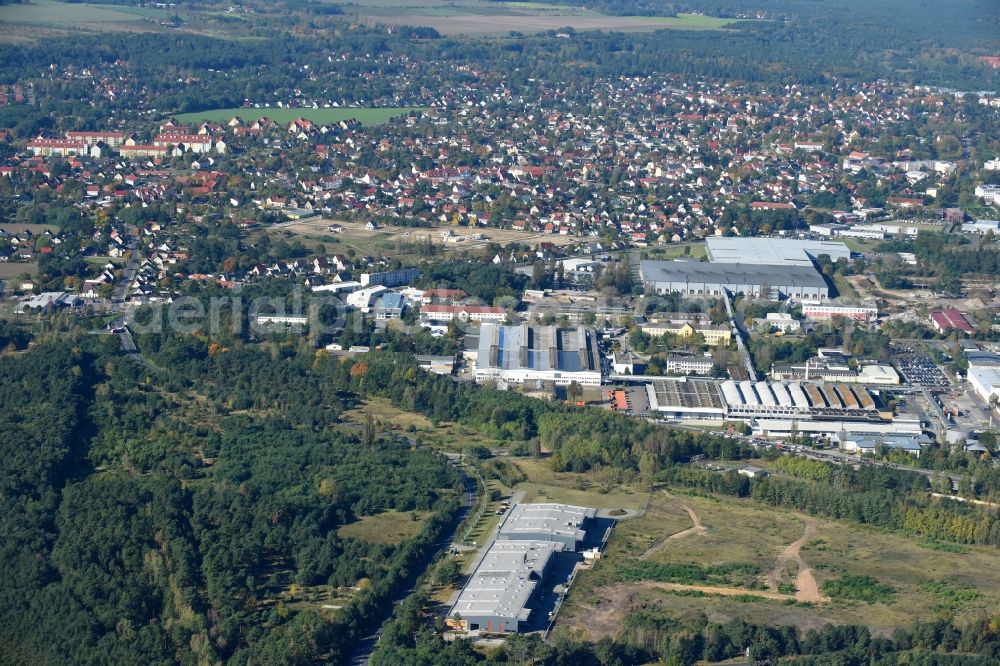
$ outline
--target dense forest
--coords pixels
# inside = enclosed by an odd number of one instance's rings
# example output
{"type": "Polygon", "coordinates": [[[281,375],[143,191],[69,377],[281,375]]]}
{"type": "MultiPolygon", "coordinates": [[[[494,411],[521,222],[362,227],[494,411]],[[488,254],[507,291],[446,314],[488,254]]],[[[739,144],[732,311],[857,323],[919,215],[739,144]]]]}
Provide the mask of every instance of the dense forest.
{"type": "MultiPolygon", "coordinates": [[[[388,601],[416,575],[456,512],[460,478],[440,457],[406,443],[358,436],[330,426],[341,403],[296,361],[252,351],[217,354],[216,363],[186,363],[161,377],[115,352],[112,339],[90,336],[77,344],[44,344],[23,355],[0,357],[0,382],[9,389],[0,393],[3,456],[0,465],[2,539],[0,550],[10,575],[0,597],[0,661],[7,663],[192,663],[225,660],[235,663],[312,663],[319,659],[343,662],[360,634],[381,620],[388,601]],[[337,536],[337,526],[386,510],[431,512],[417,537],[395,547],[337,536]],[[312,603],[293,607],[287,592],[293,586],[303,590],[358,588],[344,609],[331,618],[312,603]],[[249,395],[254,405],[233,404],[240,395],[249,395]]],[[[163,348],[160,355],[181,358],[185,350],[163,348]]]]}

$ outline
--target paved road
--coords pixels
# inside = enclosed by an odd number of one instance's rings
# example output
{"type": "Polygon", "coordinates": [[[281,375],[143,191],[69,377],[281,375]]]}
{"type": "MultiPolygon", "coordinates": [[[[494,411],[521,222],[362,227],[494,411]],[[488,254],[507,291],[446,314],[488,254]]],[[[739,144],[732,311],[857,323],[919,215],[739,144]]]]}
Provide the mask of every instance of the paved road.
{"type": "MultiPolygon", "coordinates": [[[[464,483],[463,504],[461,511],[454,524],[455,528],[451,534],[445,536],[436,546],[438,552],[453,546],[458,527],[475,503],[476,497],[476,482],[459,468],[462,474],[464,483]]],[[[372,654],[381,636],[385,624],[391,617],[392,613],[388,613],[385,617],[377,630],[373,633],[361,639],[350,661],[351,666],[368,666],[372,654]]],[[[415,592],[415,588],[411,585],[408,589],[398,595],[392,602],[393,608],[415,592]]]]}
{"type": "Polygon", "coordinates": [[[744,342],[744,336],[749,337],[742,314],[742,313],[734,308],[730,298],[729,292],[724,290],[723,297],[723,301],[726,307],[730,327],[745,367],[747,371],[750,381],[756,382],[759,378],[753,364],[753,360],[744,342]]]}
{"type": "Polygon", "coordinates": [[[112,300],[116,302],[121,302],[125,300],[127,296],[128,289],[134,279],[141,257],[138,234],[136,228],[130,226],[127,227],[128,247],[130,251],[126,266],[118,283],[115,287],[112,300]]]}

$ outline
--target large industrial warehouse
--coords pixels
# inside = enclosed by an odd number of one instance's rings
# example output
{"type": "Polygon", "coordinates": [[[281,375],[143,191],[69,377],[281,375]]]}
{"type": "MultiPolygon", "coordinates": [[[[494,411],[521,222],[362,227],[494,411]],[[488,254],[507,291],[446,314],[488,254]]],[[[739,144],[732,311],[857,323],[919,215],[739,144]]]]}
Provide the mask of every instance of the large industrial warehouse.
{"type": "Polygon", "coordinates": [[[707,254],[710,261],[716,263],[734,263],[768,265],[794,265],[812,267],[813,261],[821,255],[827,255],[834,262],[841,258],[851,260],[851,251],[843,242],[829,241],[770,238],[709,237],[706,241],[707,254]]]}
{"type": "Polygon", "coordinates": [[[596,515],[595,509],[559,504],[517,504],[512,507],[499,525],[496,539],[490,546],[449,612],[447,622],[450,627],[463,631],[492,633],[514,633],[525,629],[525,624],[531,618],[533,602],[537,605],[536,593],[558,554],[577,550],[583,544],[590,522],[596,515]]]}
{"type": "Polygon", "coordinates": [[[517,504],[507,514],[498,529],[498,540],[521,540],[555,542],[560,543],[570,550],[576,550],[585,538],[587,521],[595,517],[595,509],[559,504],[539,503],[537,504],[517,504]]]}
{"type": "Polygon", "coordinates": [[[758,432],[779,436],[795,431],[802,433],[837,435],[840,431],[858,433],[920,433],[919,420],[895,418],[891,412],[880,407],[875,395],[868,388],[854,384],[788,381],[717,381],[689,378],[655,380],[645,386],[651,411],[669,419],[709,421],[737,420],[747,422],[758,432]]]}
{"type": "Polygon", "coordinates": [[[640,262],[640,274],[647,291],[662,294],[677,292],[688,295],[710,296],[721,295],[726,291],[756,296],[775,297],[790,297],[802,300],[823,301],[829,299],[829,288],[825,280],[812,265],[773,265],[738,263],[716,263],[680,260],[668,261],[645,260],[640,262]]]}
{"type": "Polygon", "coordinates": [[[539,581],[543,578],[554,553],[563,550],[563,544],[552,542],[512,541],[497,541],[492,544],[476,570],[464,588],[449,614],[449,623],[452,627],[466,631],[483,631],[489,633],[516,633],[529,618],[531,613],[529,602],[539,581]]]}
{"type": "Polygon", "coordinates": [[[594,331],[583,327],[571,328],[560,328],[553,326],[533,326],[526,323],[512,327],[487,322],[481,326],[475,369],[475,381],[495,381],[499,383],[520,385],[530,382],[551,382],[557,385],[567,385],[574,381],[585,386],[600,386],[602,377],[600,356],[594,331]]]}
{"type": "Polygon", "coordinates": [[[829,300],[829,287],[812,262],[821,255],[828,255],[832,261],[851,258],[851,250],[841,242],[774,238],[711,237],[705,240],[709,263],[686,260],[662,261],[641,261],[640,274],[648,292],[662,294],[675,292],[687,295],[706,296],[722,295],[724,291],[764,297],[788,297],[816,302],[829,300]]]}

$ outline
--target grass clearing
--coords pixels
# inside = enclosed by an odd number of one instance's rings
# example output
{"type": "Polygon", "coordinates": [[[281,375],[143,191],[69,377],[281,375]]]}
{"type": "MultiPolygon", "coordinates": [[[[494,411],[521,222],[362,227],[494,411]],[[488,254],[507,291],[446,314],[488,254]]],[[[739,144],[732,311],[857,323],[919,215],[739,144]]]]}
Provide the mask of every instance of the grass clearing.
{"type": "Polygon", "coordinates": [[[337,532],[339,537],[357,539],[373,543],[396,545],[416,537],[420,532],[426,519],[430,516],[432,512],[422,511],[387,511],[373,516],[364,516],[352,523],[340,527],[337,532]]]}
{"type": "Polygon", "coordinates": [[[865,247],[862,244],[855,240],[850,238],[842,238],[841,240],[852,252],[863,253],[867,251],[865,247]]]}
{"type": "Polygon", "coordinates": [[[966,545],[961,552],[928,548],[925,542],[905,536],[844,522],[813,518],[743,500],[697,496],[677,493],[677,497],[656,494],[646,515],[616,524],[604,558],[594,569],[582,573],[574,585],[558,622],[561,631],[582,631],[593,639],[615,633],[624,613],[646,606],[660,606],[680,618],[705,613],[711,622],[724,622],[737,617],[758,621],[763,617],[773,624],[794,624],[806,629],[830,623],[865,623],[878,635],[887,635],[897,626],[907,626],[915,620],[931,620],[946,611],[962,623],[1000,606],[1000,572],[995,565],[996,550],[966,545]],[[814,604],[796,603],[788,598],[797,571],[790,561],[778,574],[778,594],[740,595],[729,589],[723,597],[705,589],[653,581],[623,581],[621,571],[640,571],[654,563],[669,567],[697,566],[703,568],[752,565],[765,575],[789,545],[802,537],[805,520],[815,523],[815,532],[805,540],[799,552],[824,594],[853,581],[875,580],[882,593],[855,598],[831,593],[832,601],[814,604]],[[656,537],[691,524],[681,516],[683,503],[696,512],[708,532],[667,541],[644,561],[639,557],[656,537]]]}
{"type": "MultiPolygon", "coordinates": [[[[5,5],[0,8],[0,22],[57,25],[68,27],[81,26],[85,27],[98,26],[102,24],[127,22],[136,20],[136,14],[112,5],[81,3],[66,3],[53,0],[34,0],[30,3],[5,5]]],[[[167,13],[163,12],[161,16],[165,17],[167,13]]]]}
{"type": "Polygon", "coordinates": [[[646,502],[647,496],[645,492],[637,488],[621,485],[600,477],[600,473],[565,473],[553,471],[549,459],[513,458],[512,462],[525,474],[527,480],[518,484],[514,489],[525,491],[524,502],[557,502],[608,510],[625,509],[636,511],[642,509],[646,502]]]}
{"type": "MultiPolygon", "coordinates": [[[[373,231],[366,230],[364,223],[322,218],[311,218],[306,220],[282,223],[268,227],[263,231],[271,236],[284,238],[290,242],[297,240],[310,247],[323,243],[329,253],[345,253],[351,249],[359,256],[410,256],[413,263],[423,255],[419,253],[429,239],[445,257],[463,253],[484,253],[491,242],[502,244],[514,242],[531,245],[546,241],[558,246],[564,246],[579,241],[579,237],[486,227],[475,228],[465,227],[447,227],[457,235],[465,238],[460,242],[443,242],[443,228],[381,227],[373,231]],[[343,226],[343,231],[336,233],[328,231],[332,224],[343,226]],[[482,234],[483,238],[473,239],[474,234],[482,234]]],[[[261,233],[257,230],[251,233],[261,233]]]]}
{"type": "Polygon", "coordinates": [[[165,10],[86,3],[67,3],[50,0],[33,0],[29,3],[0,5],[0,24],[7,28],[0,37],[1,43],[14,43],[52,38],[64,38],[71,31],[75,36],[82,32],[137,31],[165,31],[157,22],[170,16],[165,10]]]}
{"type": "Polygon", "coordinates": [[[854,286],[843,276],[835,273],[834,280],[835,286],[840,298],[857,299],[858,297],[858,293],[854,286]]]}
{"type": "Polygon", "coordinates": [[[706,566],[719,566],[737,562],[750,562],[765,572],[784,549],[802,535],[803,520],[792,513],[761,512],[753,505],[727,502],[710,498],[679,495],[675,501],[658,497],[657,501],[667,507],[676,507],[682,502],[691,508],[700,518],[707,531],[705,537],[680,540],[657,552],[650,561],[665,563],[688,563],[706,566]]]}
{"type": "Polygon", "coordinates": [[[445,35],[502,35],[512,31],[530,33],[569,27],[575,30],[600,30],[630,32],[650,32],[664,29],[726,31],[732,25],[744,21],[681,13],[674,16],[609,16],[580,7],[529,2],[493,3],[476,0],[459,0],[450,3],[431,1],[416,4],[398,0],[363,0],[358,4],[351,5],[345,9],[367,23],[428,26],[445,35]]]}
{"type": "Polygon", "coordinates": [[[281,602],[291,611],[311,611],[320,613],[329,619],[339,610],[348,605],[357,593],[357,589],[349,587],[336,587],[329,585],[304,586],[297,583],[290,583],[264,602],[269,604],[281,602]]]}
{"type": "Polygon", "coordinates": [[[643,256],[648,255],[650,259],[663,260],[669,260],[687,256],[696,259],[703,259],[707,257],[707,247],[705,243],[694,243],[692,244],[681,244],[662,246],[644,249],[638,251],[639,256],[643,256]]]}
{"type": "Polygon", "coordinates": [[[367,397],[355,408],[344,412],[343,417],[349,423],[354,434],[365,424],[367,416],[370,414],[380,432],[387,432],[417,440],[423,445],[446,451],[460,451],[465,448],[482,445],[492,449],[510,444],[491,439],[469,427],[453,422],[440,422],[436,426],[425,416],[397,408],[387,398],[367,397]]]}
{"type": "Polygon", "coordinates": [[[37,263],[4,262],[6,263],[0,263],[0,279],[7,279],[16,278],[24,274],[34,276],[38,274],[38,267],[37,263]]]}
{"type": "Polygon", "coordinates": [[[181,114],[173,117],[179,122],[189,124],[201,122],[228,123],[234,116],[238,116],[246,122],[251,122],[265,116],[280,124],[290,123],[300,118],[305,118],[315,123],[324,125],[354,118],[367,126],[380,124],[392,118],[404,115],[422,109],[414,107],[401,107],[375,108],[371,107],[325,108],[253,108],[231,107],[181,114]]]}

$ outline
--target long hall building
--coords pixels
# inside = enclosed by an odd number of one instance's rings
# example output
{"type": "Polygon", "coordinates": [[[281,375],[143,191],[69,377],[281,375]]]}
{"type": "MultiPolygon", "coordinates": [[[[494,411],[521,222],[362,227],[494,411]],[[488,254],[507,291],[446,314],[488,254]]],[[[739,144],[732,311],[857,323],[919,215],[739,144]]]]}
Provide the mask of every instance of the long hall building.
{"type": "Polygon", "coordinates": [[[824,301],[829,298],[829,288],[825,280],[814,267],[802,265],[775,265],[732,263],[716,263],[680,260],[670,261],[645,260],[640,262],[640,275],[648,293],[664,294],[675,293],[691,296],[720,296],[726,291],[758,297],[789,297],[801,300],[824,301]]]}
{"type": "Polygon", "coordinates": [[[792,431],[838,437],[841,433],[902,434],[920,433],[921,425],[919,419],[898,416],[883,405],[877,391],[858,384],[794,381],[723,381],[689,378],[665,379],[649,382],[645,387],[651,413],[666,419],[709,422],[744,421],[758,432],[784,436],[792,431]]]}
{"type": "Polygon", "coordinates": [[[555,326],[533,326],[526,323],[512,326],[484,323],[481,327],[475,367],[476,382],[493,381],[503,385],[521,385],[531,382],[551,382],[557,385],[567,385],[574,381],[584,386],[600,386],[602,377],[601,359],[594,331],[583,327],[571,328],[559,328],[555,326]]]}

